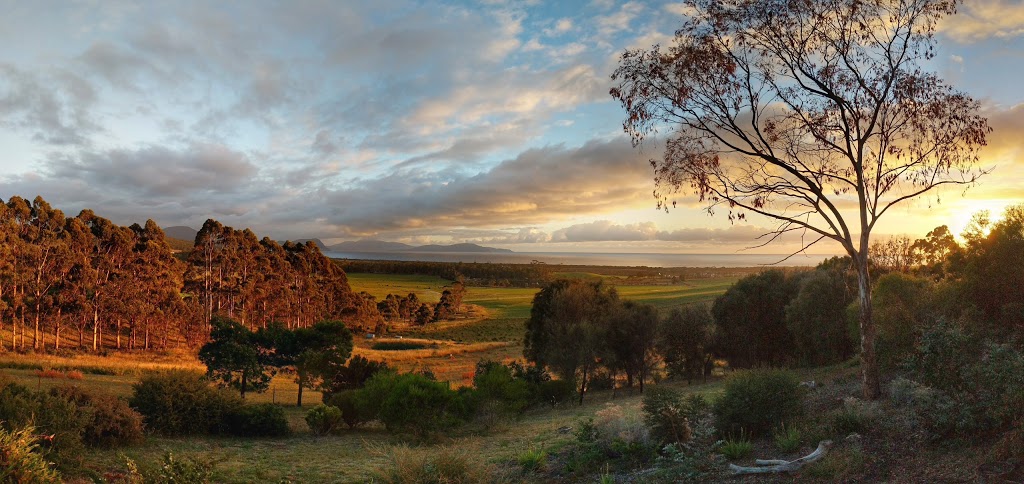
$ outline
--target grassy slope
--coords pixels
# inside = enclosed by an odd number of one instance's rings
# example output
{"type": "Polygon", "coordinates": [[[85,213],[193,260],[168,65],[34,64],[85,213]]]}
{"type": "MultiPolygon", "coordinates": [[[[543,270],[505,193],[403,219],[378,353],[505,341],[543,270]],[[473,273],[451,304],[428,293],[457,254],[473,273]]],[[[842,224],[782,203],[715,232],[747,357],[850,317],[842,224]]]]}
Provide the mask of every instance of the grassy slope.
{"type": "MultiPolygon", "coordinates": [[[[296,482],[349,482],[366,480],[383,460],[372,451],[399,441],[381,429],[366,429],[337,436],[315,437],[309,434],[303,419],[306,409],[320,402],[320,394],[308,390],[304,396],[304,408],[286,407],[294,436],[284,439],[191,438],[185,439],[148,438],[146,443],[133,449],[92,450],[87,459],[94,472],[123,467],[122,454],[144,464],[157,462],[168,450],[178,455],[196,455],[217,462],[216,478],[217,482],[275,482],[287,477],[296,482]]],[[[371,351],[372,342],[356,337],[357,353],[388,360],[403,370],[430,369],[441,379],[465,384],[479,359],[507,360],[521,357],[523,327],[536,289],[470,287],[465,302],[481,309],[475,317],[399,331],[402,337],[429,339],[440,347],[408,351],[371,351]]],[[[495,463],[504,463],[529,448],[557,449],[573,438],[557,429],[574,425],[581,416],[591,415],[612,399],[611,392],[590,395],[586,406],[537,411],[492,432],[463,435],[454,443],[495,463]]],[[[117,375],[85,374],[76,384],[126,397],[141,371],[182,365],[197,370],[194,358],[167,356],[165,361],[154,361],[149,357],[100,357],[50,358],[40,365],[46,367],[90,367],[117,375]]],[[[692,280],[677,286],[618,286],[619,295],[668,309],[688,303],[709,300],[726,289],[735,278],[692,280]]],[[[448,281],[436,277],[366,274],[349,274],[349,280],[355,291],[366,291],[378,297],[415,292],[422,301],[436,301],[448,281]]],[[[272,383],[276,391],[247,396],[253,402],[283,401],[294,402],[295,384],[288,376],[278,375],[272,383]]],[[[37,378],[31,369],[4,369],[0,373],[33,388],[64,384],[65,380],[37,378]]],[[[0,366],[28,365],[38,356],[6,354],[0,357],[0,366]]],[[[620,397],[614,402],[631,407],[639,406],[639,396],[620,397]]],[[[715,386],[694,386],[694,390],[711,390],[715,386]]]]}

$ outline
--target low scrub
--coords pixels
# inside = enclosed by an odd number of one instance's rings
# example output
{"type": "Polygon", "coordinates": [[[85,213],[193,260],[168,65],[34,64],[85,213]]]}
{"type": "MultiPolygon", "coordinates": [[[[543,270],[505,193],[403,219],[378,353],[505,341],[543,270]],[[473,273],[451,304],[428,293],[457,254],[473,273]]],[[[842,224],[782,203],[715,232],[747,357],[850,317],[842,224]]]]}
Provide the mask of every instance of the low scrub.
{"type": "Polygon", "coordinates": [[[89,415],[75,403],[47,392],[36,392],[17,384],[7,384],[0,392],[0,427],[9,432],[16,432],[20,429],[34,425],[37,434],[49,436],[38,444],[46,460],[55,463],[60,471],[73,471],[79,469],[84,451],[83,437],[89,421],[89,415]]]}
{"type": "Polygon", "coordinates": [[[498,481],[492,468],[486,464],[484,460],[464,449],[444,446],[427,450],[412,449],[404,445],[391,447],[374,449],[374,453],[383,458],[385,463],[375,474],[372,481],[387,484],[452,483],[477,483],[498,481]]]}
{"type": "Polygon", "coordinates": [[[439,347],[435,344],[430,344],[413,342],[395,341],[381,341],[383,342],[378,342],[372,345],[371,349],[385,351],[399,351],[414,350],[439,347]]]}
{"type": "Polygon", "coordinates": [[[716,424],[721,435],[735,435],[744,431],[755,437],[767,434],[772,428],[790,422],[802,414],[803,406],[803,393],[797,378],[792,372],[775,369],[760,369],[736,372],[726,380],[724,393],[715,403],[713,409],[716,419],[716,424]]]}
{"type": "Polygon", "coordinates": [[[143,416],[147,429],[166,436],[228,433],[228,416],[242,407],[243,401],[235,393],[213,388],[199,374],[181,371],[172,371],[145,375],[134,387],[134,392],[128,403],[143,416]]]}
{"type": "Polygon", "coordinates": [[[115,396],[111,395],[88,392],[76,386],[65,386],[52,389],[51,394],[71,402],[78,406],[85,416],[85,425],[82,436],[87,445],[102,447],[110,447],[130,445],[143,441],[143,419],[141,415],[130,407],[127,402],[115,396]]]}
{"type": "Polygon", "coordinates": [[[270,403],[260,403],[241,406],[228,414],[227,431],[233,435],[247,437],[279,437],[288,435],[290,431],[285,413],[281,405],[270,403]]]}
{"type": "Polygon", "coordinates": [[[320,404],[308,411],[305,417],[305,421],[314,435],[325,435],[334,432],[339,429],[342,423],[342,411],[337,407],[320,404]]]}

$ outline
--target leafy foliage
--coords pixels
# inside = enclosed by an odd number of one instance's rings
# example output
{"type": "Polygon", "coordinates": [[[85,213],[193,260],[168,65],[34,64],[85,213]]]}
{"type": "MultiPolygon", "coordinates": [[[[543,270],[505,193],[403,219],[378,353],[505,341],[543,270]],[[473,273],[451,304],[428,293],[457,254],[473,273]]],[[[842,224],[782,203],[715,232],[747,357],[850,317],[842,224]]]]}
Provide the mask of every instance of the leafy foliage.
{"type": "Polygon", "coordinates": [[[226,420],[230,414],[238,410],[243,404],[242,400],[236,395],[212,388],[198,374],[182,371],[173,371],[144,375],[134,387],[133,394],[128,404],[142,415],[147,429],[160,434],[171,436],[197,434],[216,434],[226,431],[226,420]]]}
{"type": "Polygon", "coordinates": [[[270,403],[244,405],[227,414],[226,419],[227,432],[233,435],[245,437],[277,437],[289,435],[290,431],[283,408],[279,405],[270,403]]]}
{"type": "Polygon", "coordinates": [[[0,427],[0,482],[26,484],[54,484],[62,482],[60,474],[47,462],[39,447],[37,434],[35,427],[26,427],[12,431],[0,427]]]}
{"type": "Polygon", "coordinates": [[[737,368],[747,368],[759,365],[779,365],[790,361],[793,337],[786,325],[785,307],[797,292],[799,286],[795,278],[779,270],[770,270],[741,279],[713,302],[712,311],[717,327],[717,345],[719,354],[729,360],[730,366],[737,368]]]}
{"type": "Polygon", "coordinates": [[[315,435],[323,435],[332,433],[338,429],[342,422],[342,411],[337,407],[320,404],[308,411],[305,417],[306,422],[311,431],[315,435]]]}
{"type": "Polygon", "coordinates": [[[722,435],[737,435],[743,432],[753,436],[764,435],[777,426],[790,422],[803,413],[802,400],[803,394],[796,376],[791,372],[775,369],[758,369],[737,372],[730,376],[725,383],[724,393],[714,404],[713,408],[719,431],[722,435]]]}
{"type": "Polygon", "coordinates": [[[207,368],[207,375],[222,385],[238,389],[242,398],[249,391],[262,391],[268,388],[272,375],[271,370],[266,364],[266,360],[261,357],[259,343],[254,333],[236,321],[216,315],[211,321],[210,340],[200,350],[198,355],[200,360],[207,368]]]}

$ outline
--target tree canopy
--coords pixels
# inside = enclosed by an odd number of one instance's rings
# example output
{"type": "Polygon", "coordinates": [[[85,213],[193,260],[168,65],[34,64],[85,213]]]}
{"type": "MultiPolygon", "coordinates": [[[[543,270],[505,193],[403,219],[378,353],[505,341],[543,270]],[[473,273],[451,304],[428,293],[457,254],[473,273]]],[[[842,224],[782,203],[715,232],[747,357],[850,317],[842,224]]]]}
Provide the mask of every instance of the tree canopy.
{"type": "Polygon", "coordinates": [[[836,242],[854,261],[858,271],[864,394],[871,399],[879,396],[880,388],[875,360],[868,260],[871,233],[879,219],[894,206],[945,185],[971,185],[986,171],[978,166],[978,151],[990,130],[979,103],[919,66],[934,55],[934,33],[939,20],[956,12],[956,0],[688,0],[683,2],[691,13],[678,30],[671,47],[625,51],[612,78],[619,83],[610,90],[626,111],[624,127],[636,146],[661,130],[668,133],[662,158],[653,160],[659,207],[674,205],[676,195],[691,189],[709,212],[725,207],[732,221],[755,213],[775,222],[765,244],[793,231],[803,235],[804,249],[824,239],[836,242]]]}

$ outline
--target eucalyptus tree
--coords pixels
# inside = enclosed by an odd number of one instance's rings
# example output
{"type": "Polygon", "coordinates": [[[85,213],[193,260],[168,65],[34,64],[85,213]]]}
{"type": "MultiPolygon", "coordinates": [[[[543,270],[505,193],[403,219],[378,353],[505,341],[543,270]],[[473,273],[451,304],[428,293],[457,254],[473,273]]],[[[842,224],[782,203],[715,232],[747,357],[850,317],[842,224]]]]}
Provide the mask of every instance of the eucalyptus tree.
{"type": "Polygon", "coordinates": [[[852,259],[858,274],[863,392],[867,398],[877,398],[880,391],[872,317],[869,260],[871,235],[878,221],[895,206],[943,187],[973,185],[986,171],[978,166],[978,152],[991,128],[980,112],[980,103],[920,66],[935,55],[935,32],[940,20],[955,13],[958,0],[685,0],[689,13],[668,49],[626,50],[612,79],[619,83],[609,91],[627,111],[623,126],[636,145],[658,132],[668,132],[663,157],[652,161],[659,207],[675,206],[677,193],[692,190],[710,212],[723,207],[732,221],[755,213],[775,222],[765,244],[793,231],[803,235],[803,249],[825,239],[838,244],[852,259]]]}

